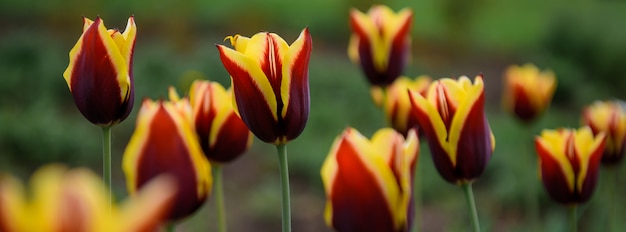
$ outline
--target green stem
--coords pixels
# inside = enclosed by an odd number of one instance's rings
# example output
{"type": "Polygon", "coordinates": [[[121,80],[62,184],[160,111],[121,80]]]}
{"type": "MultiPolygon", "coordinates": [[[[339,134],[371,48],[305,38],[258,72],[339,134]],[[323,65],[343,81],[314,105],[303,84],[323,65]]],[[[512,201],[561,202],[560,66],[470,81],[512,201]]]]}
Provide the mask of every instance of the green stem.
{"type": "Polygon", "coordinates": [[[223,183],[222,166],[219,164],[215,164],[212,169],[214,182],[214,192],[216,203],[217,216],[218,224],[218,232],[226,232],[227,228],[225,208],[225,203],[223,191],[223,183]]]}
{"type": "Polygon", "coordinates": [[[173,223],[169,223],[167,224],[166,225],[166,232],[174,232],[175,230],[175,224],[173,223]]]}
{"type": "Polygon", "coordinates": [[[578,220],[577,213],[577,205],[573,205],[569,207],[570,221],[571,225],[571,232],[577,232],[577,218],[578,220]]]}
{"type": "Polygon", "coordinates": [[[472,184],[471,182],[469,183],[462,184],[462,187],[464,191],[469,208],[474,232],[480,232],[480,227],[477,210],[474,197],[473,195],[472,184]]]}
{"type": "Polygon", "coordinates": [[[286,144],[278,144],[276,146],[279,159],[279,163],[280,175],[282,190],[282,232],[291,232],[291,224],[290,201],[289,174],[288,168],[287,155],[286,144]]]}
{"type": "Polygon", "coordinates": [[[111,126],[102,127],[102,133],[103,155],[103,177],[105,185],[108,189],[109,205],[109,211],[111,210],[112,200],[113,194],[112,196],[111,173],[111,126]]]}

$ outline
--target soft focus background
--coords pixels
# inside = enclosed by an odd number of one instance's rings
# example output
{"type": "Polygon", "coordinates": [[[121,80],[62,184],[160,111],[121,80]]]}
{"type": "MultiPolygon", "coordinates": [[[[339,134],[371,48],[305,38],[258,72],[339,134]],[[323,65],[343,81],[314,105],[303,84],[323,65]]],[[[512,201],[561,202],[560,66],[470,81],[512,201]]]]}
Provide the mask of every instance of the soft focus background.
{"type": "MultiPolygon", "coordinates": [[[[536,156],[532,139],[542,128],[579,127],[581,108],[597,99],[626,98],[626,75],[622,67],[626,64],[626,1],[551,0],[502,1],[490,0],[347,1],[327,0],[303,1],[279,0],[249,1],[166,0],[162,1],[135,0],[86,1],[80,0],[0,0],[0,170],[26,178],[39,166],[54,161],[73,166],[87,166],[101,173],[100,129],[83,118],[76,108],[62,75],[68,63],[68,52],[81,34],[82,16],[93,18],[101,16],[109,28],[124,28],[128,16],[134,15],[138,28],[135,56],[136,101],[134,111],[128,119],[113,129],[113,162],[114,190],[119,200],[127,195],[121,166],[121,156],[132,132],[140,101],[144,98],[164,98],[170,84],[185,92],[193,79],[206,78],[229,86],[229,76],[220,63],[215,43],[224,44],[224,36],[236,34],[249,36],[262,30],[276,32],[289,42],[293,41],[304,27],[309,27],[314,40],[310,68],[311,110],[308,125],[300,137],[288,145],[292,189],[293,231],[329,231],[322,220],[325,201],[319,170],[333,140],[347,126],[355,127],[368,137],[384,124],[382,112],[371,102],[368,86],[359,68],[349,62],[346,52],[349,37],[348,12],[352,6],[365,12],[374,3],[388,4],[396,11],[406,6],[414,9],[412,59],[404,74],[413,77],[426,73],[434,78],[484,74],[486,84],[488,117],[497,141],[496,151],[484,175],[474,185],[483,228],[487,231],[525,231],[523,185],[530,178],[537,179],[536,168],[529,169],[525,156],[536,156]],[[522,125],[502,110],[500,102],[503,70],[510,64],[523,64],[528,62],[556,71],[558,86],[551,108],[533,126],[522,125]]],[[[280,199],[278,169],[274,147],[256,140],[253,147],[245,156],[225,167],[225,194],[230,231],[280,231],[280,199]]],[[[469,221],[461,189],[445,182],[434,169],[426,143],[423,143],[418,173],[423,185],[422,231],[469,231],[469,221]]],[[[581,210],[581,231],[602,231],[607,213],[604,207],[607,186],[602,175],[595,196],[581,210]]],[[[537,188],[545,231],[561,231],[566,228],[566,209],[550,201],[542,188],[537,188]]],[[[188,219],[179,227],[179,231],[215,231],[214,205],[210,199],[199,213],[188,219]]],[[[619,196],[626,194],[624,168],[620,168],[619,196]]]]}

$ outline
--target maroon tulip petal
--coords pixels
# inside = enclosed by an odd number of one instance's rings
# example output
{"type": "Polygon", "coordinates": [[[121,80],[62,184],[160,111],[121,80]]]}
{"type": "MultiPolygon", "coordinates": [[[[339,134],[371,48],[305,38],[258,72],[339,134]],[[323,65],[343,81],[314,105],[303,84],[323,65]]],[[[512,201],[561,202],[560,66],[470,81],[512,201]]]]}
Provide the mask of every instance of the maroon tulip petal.
{"type": "Polygon", "coordinates": [[[232,161],[241,155],[247,150],[249,137],[250,133],[247,127],[239,117],[233,112],[224,123],[218,133],[214,146],[207,150],[206,154],[209,160],[224,163],[232,161]]]}
{"type": "Polygon", "coordinates": [[[304,129],[309,116],[310,104],[309,77],[309,62],[312,45],[312,40],[307,27],[303,32],[304,40],[304,44],[301,51],[296,56],[292,67],[291,80],[291,84],[289,94],[289,101],[286,115],[284,119],[286,130],[285,135],[287,141],[294,139],[299,136],[304,129]]]}
{"type": "Polygon", "coordinates": [[[565,174],[563,172],[561,165],[550,155],[550,151],[542,146],[538,139],[534,141],[535,143],[536,150],[539,155],[541,164],[541,175],[543,184],[549,195],[552,199],[560,203],[566,204],[575,203],[577,198],[576,194],[568,189],[569,188],[565,174]]]}
{"type": "Polygon", "coordinates": [[[162,174],[169,174],[176,178],[178,186],[178,191],[175,197],[172,210],[168,218],[172,220],[179,220],[195,212],[202,204],[207,196],[198,196],[197,178],[193,163],[189,155],[184,155],[190,153],[177,129],[176,125],[173,119],[161,103],[150,125],[151,130],[146,141],[151,142],[144,144],[142,155],[138,160],[137,169],[137,189],[141,189],[142,186],[154,178],[162,174]]]}
{"type": "Polygon", "coordinates": [[[598,176],[599,172],[600,163],[603,155],[603,152],[606,140],[603,140],[596,150],[592,152],[588,165],[587,174],[584,178],[583,184],[578,200],[579,203],[583,203],[588,201],[591,197],[597,183],[598,176]]]}
{"type": "Polygon", "coordinates": [[[457,164],[455,173],[457,178],[465,180],[472,180],[480,176],[483,172],[492,154],[491,133],[484,111],[484,90],[471,108],[463,128],[461,128],[457,152],[457,164]]]}
{"type": "Polygon", "coordinates": [[[534,107],[532,102],[526,91],[520,86],[515,85],[513,88],[514,101],[513,105],[514,107],[513,111],[516,116],[524,122],[530,122],[534,120],[538,114],[538,110],[534,107]]]}
{"type": "Polygon", "coordinates": [[[330,195],[332,204],[333,226],[337,231],[346,232],[369,232],[394,231],[394,221],[384,196],[374,176],[367,169],[358,156],[357,152],[353,145],[343,140],[342,140],[337,151],[336,160],[337,158],[338,168],[335,181],[333,182],[332,191],[330,195]]]}

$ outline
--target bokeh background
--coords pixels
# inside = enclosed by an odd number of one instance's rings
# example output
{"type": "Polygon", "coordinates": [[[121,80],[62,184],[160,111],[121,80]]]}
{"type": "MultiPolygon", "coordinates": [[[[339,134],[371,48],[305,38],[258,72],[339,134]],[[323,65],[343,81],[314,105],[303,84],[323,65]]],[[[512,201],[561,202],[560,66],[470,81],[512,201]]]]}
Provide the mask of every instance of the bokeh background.
{"type": "MultiPolygon", "coordinates": [[[[236,34],[249,36],[260,31],[275,31],[289,42],[293,41],[304,27],[309,27],[314,41],[310,67],[311,110],[308,125],[300,137],[288,145],[292,189],[293,231],[329,231],[322,220],[325,201],[319,170],[333,140],[347,126],[355,127],[368,137],[385,124],[382,113],[371,101],[368,86],[358,67],[350,63],[346,51],[349,35],[348,12],[352,7],[365,11],[373,4],[386,4],[396,10],[406,7],[414,9],[412,59],[404,74],[411,77],[426,74],[435,78],[482,74],[485,78],[488,117],[497,141],[496,151],[484,175],[474,184],[482,224],[486,231],[526,231],[523,197],[527,180],[537,178],[537,169],[522,161],[535,156],[532,136],[540,133],[542,128],[579,127],[581,108],[594,101],[626,97],[626,75],[623,68],[626,64],[626,0],[528,0],[524,1],[498,0],[339,1],[335,0],[298,1],[284,0],[219,1],[203,0],[94,0],[0,0],[0,170],[26,178],[39,166],[54,161],[72,166],[86,166],[101,173],[101,130],[84,119],[75,107],[62,74],[68,63],[68,52],[81,34],[82,16],[93,18],[101,16],[109,28],[124,28],[127,17],[134,14],[138,29],[135,57],[136,101],[134,111],[128,119],[113,129],[113,164],[114,190],[119,200],[126,196],[124,177],[121,168],[121,156],[133,130],[139,103],[144,98],[164,98],[170,85],[184,93],[193,79],[204,78],[230,85],[229,76],[220,63],[215,43],[224,44],[224,36],[236,34]],[[509,64],[523,64],[528,62],[556,71],[558,86],[551,107],[534,125],[522,125],[501,109],[500,101],[503,71],[509,64]]],[[[255,139],[254,145],[246,155],[225,167],[225,188],[229,231],[280,231],[280,198],[277,159],[274,148],[255,139]]],[[[447,183],[435,172],[426,144],[423,140],[418,173],[422,188],[423,206],[421,210],[422,231],[468,231],[470,223],[461,189],[447,183]]],[[[581,231],[603,231],[606,216],[606,185],[602,175],[595,196],[581,210],[581,231]]],[[[537,188],[544,231],[563,231],[566,227],[566,209],[550,201],[542,188],[537,188]]],[[[200,212],[188,219],[179,227],[178,231],[215,231],[214,205],[210,198],[200,212]]],[[[619,196],[626,194],[624,168],[620,168],[619,196]]],[[[621,209],[620,220],[626,219],[621,209]]]]}

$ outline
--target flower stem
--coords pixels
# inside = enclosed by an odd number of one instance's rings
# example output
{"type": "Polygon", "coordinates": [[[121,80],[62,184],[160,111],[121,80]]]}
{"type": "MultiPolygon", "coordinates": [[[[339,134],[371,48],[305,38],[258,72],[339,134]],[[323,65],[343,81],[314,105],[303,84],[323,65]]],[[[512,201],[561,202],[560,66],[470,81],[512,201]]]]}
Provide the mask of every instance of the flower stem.
{"type": "Polygon", "coordinates": [[[112,200],[113,194],[112,196],[111,173],[111,126],[107,126],[102,128],[102,133],[103,155],[103,177],[105,185],[108,189],[109,213],[111,210],[112,200]]]}
{"type": "Polygon", "coordinates": [[[227,227],[225,209],[225,204],[223,192],[223,183],[222,166],[219,164],[215,164],[212,169],[214,182],[214,191],[216,203],[217,216],[218,224],[218,232],[227,232],[227,227]]]}
{"type": "Polygon", "coordinates": [[[571,226],[571,232],[577,232],[577,218],[578,220],[577,213],[577,205],[573,205],[569,207],[570,220],[571,226]]]}
{"type": "Polygon", "coordinates": [[[289,174],[288,168],[287,155],[286,144],[276,144],[279,161],[279,165],[281,182],[282,190],[282,232],[291,232],[291,225],[290,202],[289,174]]]}
{"type": "Polygon", "coordinates": [[[174,232],[175,230],[175,224],[173,223],[169,223],[167,224],[166,225],[166,229],[165,227],[166,232],[174,232]]]}
{"type": "Polygon", "coordinates": [[[462,184],[462,187],[464,191],[469,208],[471,217],[472,219],[472,223],[474,232],[480,232],[480,227],[477,210],[473,194],[472,183],[470,182],[471,183],[466,183],[462,184]]]}

